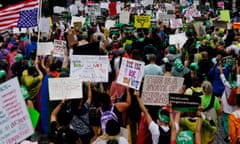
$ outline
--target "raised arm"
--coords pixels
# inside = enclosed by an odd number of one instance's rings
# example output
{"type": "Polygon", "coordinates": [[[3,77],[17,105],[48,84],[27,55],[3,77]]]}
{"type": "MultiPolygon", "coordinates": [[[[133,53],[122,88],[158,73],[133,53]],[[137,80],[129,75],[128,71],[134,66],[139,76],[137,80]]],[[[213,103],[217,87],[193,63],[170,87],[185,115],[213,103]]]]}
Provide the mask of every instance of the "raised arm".
{"type": "Polygon", "coordinates": [[[88,94],[87,103],[90,105],[92,101],[92,95],[91,82],[88,82],[88,94]]]}
{"type": "Polygon", "coordinates": [[[126,88],[126,94],[127,94],[126,98],[126,102],[117,102],[115,105],[119,112],[123,112],[126,111],[131,104],[131,96],[129,88],[126,88]]]}
{"type": "Polygon", "coordinates": [[[65,102],[65,100],[62,100],[54,109],[51,114],[50,121],[51,122],[57,121],[57,115],[61,109],[62,106],[65,102]]]}
{"type": "Polygon", "coordinates": [[[149,124],[153,121],[152,118],[148,112],[148,111],[144,105],[140,97],[138,96],[140,95],[139,91],[135,91],[134,94],[134,95],[136,98],[139,104],[139,106],[142,112],[143,112],[148,125],[151,125],[149,124]]]}

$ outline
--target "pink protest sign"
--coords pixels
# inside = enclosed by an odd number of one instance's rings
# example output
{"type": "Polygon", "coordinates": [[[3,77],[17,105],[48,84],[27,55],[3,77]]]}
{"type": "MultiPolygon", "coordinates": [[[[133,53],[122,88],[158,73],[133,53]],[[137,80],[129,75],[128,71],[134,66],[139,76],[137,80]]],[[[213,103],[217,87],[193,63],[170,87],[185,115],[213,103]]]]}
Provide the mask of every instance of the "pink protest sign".
{"type": "Polygon", "coordinates": [[[224,2],[219,2],[217,3],[218,7],[224,7],[224,2]]]}

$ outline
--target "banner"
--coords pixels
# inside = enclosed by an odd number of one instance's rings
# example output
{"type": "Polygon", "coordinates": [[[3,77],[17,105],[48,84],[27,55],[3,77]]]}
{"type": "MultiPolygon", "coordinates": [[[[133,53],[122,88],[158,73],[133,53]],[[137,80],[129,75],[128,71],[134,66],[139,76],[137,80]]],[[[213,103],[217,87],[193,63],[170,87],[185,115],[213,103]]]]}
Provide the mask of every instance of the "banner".
{"type": "Polygon", "coordinates": [[[100,82],[108,82],[108,69],[110,64],[109,61],[108,56],[90,55],[73,55],[71,56],[70,73],[70,77],[76,77],[83,81],[100,82]]]}
{"type": "Polygon", "coordinates": [[[137,28],[150,28],[151,26],[151,17],[149,16],[135,16],[134,26],[137,28]]]}
{"type": "Polygon", "coordinates": [[[17,77],[14,78],[1,84],[0,87],[0,124],[0,143],[5,144],[13,144],[18,143],[30,136],[34,133],[33,127],[27,109],[26,104],[20,89],[19,83],[17,77]]]}
{"type": "Polygon", "coordinates": [[[48,85],[49,91],[49,99],[51,100],[55,100],[72,99],[78,99],[83,97],[82,86],[82,80],[81,80],[78,78],[71,78],[67,77],[65,78],[50,78],[48,79],[49,87],[48,85]]]}
{"type": "Polygon", "coordinates": [[[184,79],[185,78],[175,77],[156,76],[148,75],[147,74],[144,78],[144,82],[142,92],[142,97],[141,97],[145,105],[155,105],[159,106],[160,105],[164,105],[168,104],[168,95],[171,91],[171,93],[178,92],[178,90],[182,87],[184,79]]]}
{"type": "Polygon", "coordinates": [[[124,58],[123,57],[122,62],[120,69],[119,75],[117,80],[117,84],[118,83],[122,85],[127,86],[134,89],[139,90],[141,83],[143,75],[144,69],[144,67],[145,63],[141,61],[134,60],[132,59],[124,58]]]}
{"type": "Polygon", "coordinates": [[[54,56],[59,57],[64,57],[65,51],[66,49],[67,51],[66,42],[67,41],[61,40],[56,40],[55,38],[53,45],[54,43],[54,47],[53,52],[54,56]]]}
{"type": "Polygon", "coordinates": [[[130,12],[126,11],[122,11],[120,14],[119,21],[119,23],[125,24],[129,24],[130,12]]]}
{"type": "Polygon", "coordinates": [[[179,28],[183,27],[182,19],[180,18],[178,19],[171,19],[170,22],[170,27],[173,29],[179,28]]]}
{"type": "Polygon", "coordinates": [[[180,33],[171,35],[169,35],[169,45],[178,45],[178,43],[181,49],[187,40],[188,39],[185,33],[184,31],[184,33],[180,33]]]}
{"type": "Polygon", "coordinates": [[[169,104],[170,102],[172,104],[172,108],[175,110],[183,112],[196,112],[199,105],[200,103],[201,105],[201,98],[197,96],[189,96],[181,94],[177,94],[171,93],[169,95],[169,104]]]}
{"type": "Polygon", "coordinates": [[[37,45],[37,54],[38,56],[43,55],[50,55],[52,50],[54,49],[53,42],[39,42],[37,45]]]}

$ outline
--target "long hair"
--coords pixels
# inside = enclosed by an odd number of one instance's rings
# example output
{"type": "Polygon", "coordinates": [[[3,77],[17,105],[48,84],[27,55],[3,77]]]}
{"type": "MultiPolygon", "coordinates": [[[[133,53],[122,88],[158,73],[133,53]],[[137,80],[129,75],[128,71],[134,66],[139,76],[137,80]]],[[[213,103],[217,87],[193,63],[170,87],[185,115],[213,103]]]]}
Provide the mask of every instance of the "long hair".
{"type": "Polygon", "coordinates": [[[212,95],[213,90],[212,85],[209,81],[205,80],[204,82],[203,80],[202,86],[201,84],[202,90],[204,95],[212,95]]]}

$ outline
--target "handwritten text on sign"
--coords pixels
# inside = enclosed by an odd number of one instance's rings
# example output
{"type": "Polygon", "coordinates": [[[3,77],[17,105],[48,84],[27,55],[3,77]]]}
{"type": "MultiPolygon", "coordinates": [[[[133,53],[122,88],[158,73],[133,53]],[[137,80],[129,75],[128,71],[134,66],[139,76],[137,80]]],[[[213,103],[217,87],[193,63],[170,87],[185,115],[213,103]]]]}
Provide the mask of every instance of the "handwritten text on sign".
{"type": "Polygon", "coordinates": [[[50,78],[49,81],[49,90],[50,100],[56,100],[71,99],[75,99],[82,98],[82,81],[80,79],[76,78],[50,78]]]}
{"type": "Polygon", "coordinates": [[[144,81],[142,93],[142,99],[145,105],[163,105],[168,104],[168,93],[173,93],[178,91],[182,86],[184,79],[179,77],[170,77],[158,76],[154,76],[146,75],[144,79],[144,81]]]}
{"type": "Polygon", "coordinates": [[[144,63],[144,62],[134,60],[125,58],[124,59],[123,57],[122,62],[120,69],[120,72],[118,77],[117,82],[118,83],[122,85],[127,86],[134,89],[139,90],[141,83],[143,75],[144,63]]]}
{"type": "Polygon", "coordinates": [[[17,78],[14,78],[0,85],[0,144],[11,144],[18,143],[25,139],[31,135],[32,135],[34,131],[33,130],[32,124],[28,113],[27,110],[25,102],[23,98],[17,78]]]}
{"type": "Polygon", "coordinates": [[[70,73],[70,77],[77,77],[79,78],[83,81],[102,82],[108,82],[108,76],[109,60],[107,56],[103,56],[93,55],[92,56],[88,55],[72,55],[71,58],[70,73]]]}
{"type": "Polygon", "coordinates": [[[54,47],[53,52],[54,56],[60,57],[64,57],[65,50],[67,49],[66,45],[66,41],[60,40],[54,40],[54,47]]]}
{"type": "Polygon", "coordinates": [[[176,29],[174,28],[179,28],[183,27],[182,19],[172,19],[171,18],[170,23],[171,28],[176,29]]]}

